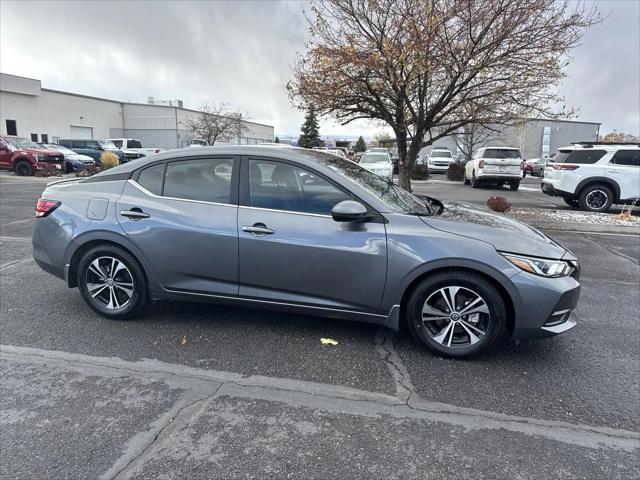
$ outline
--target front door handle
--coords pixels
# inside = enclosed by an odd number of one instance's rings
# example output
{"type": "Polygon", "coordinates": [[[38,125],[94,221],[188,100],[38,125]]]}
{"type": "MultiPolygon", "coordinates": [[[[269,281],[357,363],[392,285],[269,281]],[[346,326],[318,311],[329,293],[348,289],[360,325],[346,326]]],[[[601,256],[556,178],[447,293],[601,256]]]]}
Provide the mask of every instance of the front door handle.
{"type": "Polygon", "coordinates": [[[248,232],[257,235],[274,234],[275,232],[274,230],[267,228],[265,224],[259,223],[257,223],[252,226],[243,226],[242,229],[244,232],[248,232]]]}
{"type": "Polygon", "coordinates": [[[123,216],[127,217],[133,220],[138,220],[151,217],[148,213],[144,213],[141,209],[137,208],[133,208],[130,210],[124,210],[120,212],[120,215],[123,216]]]}

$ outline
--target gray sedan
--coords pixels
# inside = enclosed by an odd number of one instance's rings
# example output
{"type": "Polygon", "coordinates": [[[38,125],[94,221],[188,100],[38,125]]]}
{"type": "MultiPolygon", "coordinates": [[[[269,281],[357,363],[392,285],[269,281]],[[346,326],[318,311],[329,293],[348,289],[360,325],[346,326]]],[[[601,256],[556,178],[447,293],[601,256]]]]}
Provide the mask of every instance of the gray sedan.
{"type": "Polygon", "coordinates": [[[373,323],[397,330],[404,323],[415,339],[442,356],[468,357],[497,344],[505,336],[516,338],[548,337],[576,326],[574,311],[580,292],[578,260],[565,247],[523,223],[487,211],[413,195],[352,162],[318,151],[294,148],[282,149],[254,146],[227,146],[177,150],[147,157],[84,179],[65,180],[48,185],[36,207],[37,220],[33,232],[33,257],[42,268],[77,288],[92,309],[110,319],[125,319],[141,313],[149,301],[166,299],[207,301],[289,311],[373,323]]]}

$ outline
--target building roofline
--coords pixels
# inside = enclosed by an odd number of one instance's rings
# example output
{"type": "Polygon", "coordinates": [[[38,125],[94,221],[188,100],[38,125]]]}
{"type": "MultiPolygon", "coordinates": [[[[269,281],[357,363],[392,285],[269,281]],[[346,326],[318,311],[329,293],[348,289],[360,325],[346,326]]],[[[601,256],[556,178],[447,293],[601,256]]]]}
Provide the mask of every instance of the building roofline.
{"type": "Polygon", "coordinates": [[[542,121],[564,123],[590,124],[593,125],[601,125],[601,122],[592,122],[588,121],[572,120],[559,119],[539,118],[528,118],[525,120],[530,121],[542,121]]]}
{"type": "Polygon", "coordinates": [[[41,83],[41,81],[42,80],[29,77],[21,76],[22,75],[17,75],[6,73],[2,73],[2,75],[10,76],[15,78],[19,78],[29,80],[36,81],[41,83]]]}

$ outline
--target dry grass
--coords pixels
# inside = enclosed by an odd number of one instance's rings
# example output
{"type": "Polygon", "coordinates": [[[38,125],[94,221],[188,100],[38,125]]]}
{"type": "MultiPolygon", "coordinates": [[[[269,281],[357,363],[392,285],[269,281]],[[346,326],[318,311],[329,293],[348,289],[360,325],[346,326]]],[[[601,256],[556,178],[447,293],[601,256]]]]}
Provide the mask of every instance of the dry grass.
{"type": "Polygon", "coordinates": [[[103,151],[100,157],[100,163],[101,163],[100,167],[103,171],[120,165],[120,162],[117,156],[113,152],[103,151]]]}
{"type": "Polygon", "coordinates": [[[504,197],[500,196],[492,196],[487,200],[486,204],[491,210],[502,213],[511,210],[511,204],[504,197]]]}

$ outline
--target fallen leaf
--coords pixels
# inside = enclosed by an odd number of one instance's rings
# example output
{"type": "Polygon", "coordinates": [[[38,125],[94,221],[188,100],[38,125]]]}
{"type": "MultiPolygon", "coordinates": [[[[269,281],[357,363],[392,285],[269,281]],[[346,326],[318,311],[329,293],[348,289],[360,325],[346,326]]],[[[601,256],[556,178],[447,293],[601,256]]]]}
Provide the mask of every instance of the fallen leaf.
{"type": "Polygon", "coordinates": [[[188,342],[187,338],[185,337],[187,336],[183,336],[181,340],[180,341],[180,345],[186,345],[188,342]]]}
{"type": "Polygon", "coordinates": [[[320,340],[322,345],[338,345],[338,342],[335,340],[331,338],[321,338],[320,340]]]}

